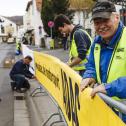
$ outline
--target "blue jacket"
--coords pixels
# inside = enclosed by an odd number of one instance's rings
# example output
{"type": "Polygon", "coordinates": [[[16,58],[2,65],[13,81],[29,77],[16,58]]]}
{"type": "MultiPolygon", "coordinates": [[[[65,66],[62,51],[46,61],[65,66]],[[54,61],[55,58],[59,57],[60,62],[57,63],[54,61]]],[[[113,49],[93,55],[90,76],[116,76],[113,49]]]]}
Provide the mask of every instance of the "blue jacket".
{"type": "Polygon", "coordinates": [[[32,78],[33,74],[29,71],[29,65],[23,63],[23,60],[20,60],[16,62],[12,68],[12,70],[10,72],[10,77],[12,78],[13,75],[17,74],[21,74],[28,78],[32,78]]]}
{"type": "MultiPolygon", "coordinates": [[[[106,83],[107,81],[107,71],[108,67],[112,54],[112,53],[114,49],[114,47],[117,41],[120,39],[122,31],[124,27],[122,23],[120,21],[117,31],[112,39],[109,44],[105,44],[102,38],[99,36],[96,37],[93,44],[91,48],[91,50],[88,63],[86,65],[86,71],[83,76],[83,78],[94,78],[96,81],[96,73],[94,59],[94,53],[93,55],[95,43],[100,43],[101,45],[101,49],[100,66],[100,71],[101,75],[100,75],[102,83],[106,83]]],[[[126,77],[122,77],[108,84],[105,84],[105,88],[107,92],[107,95],[111,97],[114,96],[116,96],[120,98],[126,98],[126,77]]]]}

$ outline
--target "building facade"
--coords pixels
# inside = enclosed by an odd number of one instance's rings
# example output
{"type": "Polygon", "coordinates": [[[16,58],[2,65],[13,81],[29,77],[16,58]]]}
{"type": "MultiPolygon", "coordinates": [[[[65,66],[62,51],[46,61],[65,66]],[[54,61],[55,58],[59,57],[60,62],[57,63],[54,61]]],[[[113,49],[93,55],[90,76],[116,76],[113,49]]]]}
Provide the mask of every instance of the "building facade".
{"type": "Polygon", "coordinates": [[[8,36],[9,35],[15,37],[17,36],[17,25],[13,22],[6,18],[7,17],[0,16],[0,42],[6,41],[6,39],[8,36]]]}
{"type": "Polygon", "coordinates": [[[33,35],[34,33],[34,39],[35,37],[34,42],[35,40],[34,44],[39,47],[40,45],[41,47],[41,38],[44,37],[45,33],[43,29],[43,26],[41,18],[41,12],[42,0],[32,0],[28,2],[26,9],[26,13],[23,19],[24,25],[25,30],[26,32],[31,30],[32,32],[33,35]]]}

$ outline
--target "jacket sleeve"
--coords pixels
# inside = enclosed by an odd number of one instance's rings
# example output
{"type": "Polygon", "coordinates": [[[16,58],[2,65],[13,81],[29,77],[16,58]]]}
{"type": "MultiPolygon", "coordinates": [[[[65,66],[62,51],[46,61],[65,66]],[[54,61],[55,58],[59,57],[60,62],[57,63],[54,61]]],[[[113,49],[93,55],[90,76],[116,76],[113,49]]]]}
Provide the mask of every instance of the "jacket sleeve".
{"type": "Polygon", "coordinates": [[[74,35],[74,39],[76,44],[78,53],[78,57],[83,60],[84,59],[86,58],[86,54],[88,50],[90,47],[91,43],[90,39],[86,33],[81,30],[76,30],[78,31],[75,31],[74,35]]]}
{"type": "Polygon", "coordinates": [[[30,79],[31,79],[33,75],[29,70],[29,65],[26,65],[25,76],[26,77],[30,79]]]}
{"type": "Polygon", "coordinates": [[[33,75],[30,71],[26,73],[25,72],[25,77],[29,78],[30,79],[31,79],[33,75]]]}
{"type": "Polygon", "coordinates": [[[93,43],[90,50],[90,54],[89,57],[88,62],[89,63],[85,64],[86,68],[86,70],[83,76],[83,78],[94,78],[96,81],[96,72],[95,68],[94,55],[94,48],[95,44],[93,43]]]}
{"type": "Polygon", "coordinates": [[[125,99],[126,97],[126,77],[121,77],[116,80],[110,83],[106,84],[105,83],[105,88],[107,92],[107,95],[111,97],[116,96],[120,98],[125,99]]]}

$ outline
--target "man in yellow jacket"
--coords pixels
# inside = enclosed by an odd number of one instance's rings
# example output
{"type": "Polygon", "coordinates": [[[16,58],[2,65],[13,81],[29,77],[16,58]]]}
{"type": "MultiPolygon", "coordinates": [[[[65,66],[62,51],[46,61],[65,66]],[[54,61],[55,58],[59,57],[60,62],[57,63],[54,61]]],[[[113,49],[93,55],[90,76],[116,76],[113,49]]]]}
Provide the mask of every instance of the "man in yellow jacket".
{"type": "Polygon", "coordinates": [[[74,70],[78,71],[81,76],[83,76],[84,70],[85,72],[85,63],[87,62],[87,58],[89,50],[91,43],[91,39],[89,35],[84,29],[83,27],[78,24],[79,25],[73,25],[69,18],[66,16],[62,14],[61,14],[57,16],[54,21],[55,27],[55,29],[59,31],[59,33],[60,31],[62,35],[63,33],[67,34],[70,34],[70,45],[69,60],[68,65],[74,69],[74,70]]]}

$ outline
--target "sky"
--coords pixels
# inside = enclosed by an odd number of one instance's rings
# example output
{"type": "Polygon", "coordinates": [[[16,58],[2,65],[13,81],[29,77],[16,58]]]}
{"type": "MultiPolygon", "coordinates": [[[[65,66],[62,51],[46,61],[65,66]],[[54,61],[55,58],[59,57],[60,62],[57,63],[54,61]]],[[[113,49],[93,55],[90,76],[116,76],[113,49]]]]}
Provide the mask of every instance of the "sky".
{"type": "Polygon", "coordinates": [[[18,16],[23,15],[25,14],[26,7],[29,0],[0,0],[0,15],[3,16],[17,16],[20,15],[18,16]]]}

